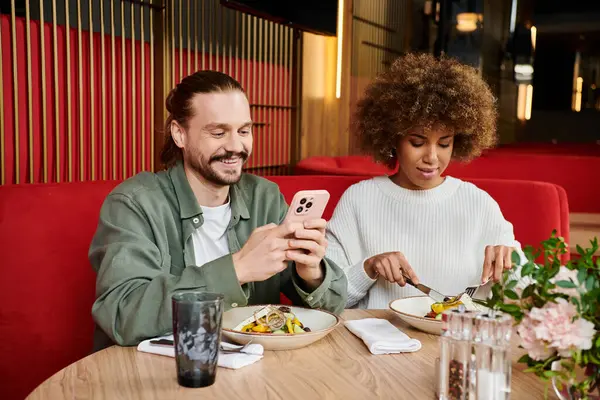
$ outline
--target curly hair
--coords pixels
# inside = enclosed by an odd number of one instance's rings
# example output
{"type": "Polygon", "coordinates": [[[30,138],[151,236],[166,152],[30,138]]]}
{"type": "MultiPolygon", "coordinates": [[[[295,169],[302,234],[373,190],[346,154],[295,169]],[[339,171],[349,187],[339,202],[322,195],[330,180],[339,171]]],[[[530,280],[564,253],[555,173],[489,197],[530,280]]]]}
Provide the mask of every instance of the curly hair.
{"type": "Polygon", "coordinates": [[[496,100],[489,87],[474,68],[462,64],[455,60],[448,58],[438,59],[429,54],[409,54],[396,59],[389,69],[377,76],[373,82],[368,85],[362,98],[358,102],[352,125],[353,132],[358,138],[358,143],[364,152],[373,156],[375,160],[393,169],[397,162],[396,149],[400,139],[411,130],[416,128],[427,129],[435,128],[449,130],[455,134],[452,158],[458,160],[470,160],[480,155],[483,150],[494,146],[496,142],[496,100]]]}

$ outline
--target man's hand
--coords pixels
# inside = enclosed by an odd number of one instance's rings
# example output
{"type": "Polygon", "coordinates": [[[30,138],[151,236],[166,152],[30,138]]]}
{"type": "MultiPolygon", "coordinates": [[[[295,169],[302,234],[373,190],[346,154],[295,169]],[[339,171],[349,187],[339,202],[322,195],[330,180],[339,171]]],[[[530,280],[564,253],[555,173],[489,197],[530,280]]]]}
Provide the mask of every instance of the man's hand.
{"type": "Polygon", "coordinates": [[[295,261],[296,270],[300,278],[306,282],[307,286],[311,289],[318,287],[323,282],[324,274],[321,262],[325,254],[327,246],[327,241],[325,238],[325,231],[327,222],[323,219],[306,220],[300,227],[296,224],[291,228],[296,228],[292,237],[287,241],[290,249],[286,251],[286,258],[291,261],[295,261]]]}
{"type": "Polygon", "coordinates": [[[235,270],[240,284],[244,284],[250,282],[263,281],[280,272],[287,267],[287,263],[286,252],[289,248],[288,241],[285,237],[292,234],[297,227],[292,224],[283,224],[278,226],[273,223],[257,228],[253,231],[248,240],[239,252],[232,255],[235,270]]]}
{"type": "Polygon", "coordinates": [[[504,270],[512,269],[512,254],[515,248],[507,246],[500,246],[502,245],[494,246],[488,245],[485,249],[485,254],[482,277],[481,278],[482,283],[485,283],[491,279],[497,282],[500,281],[504,270]]]}
{"type": "Polygon", "coordinates": [[[408,277],[413,283],[418,284],[419,280],[406,258],[401,252],[390,252],[377,255],[370,258],[365,261],[364,266],[365,271],[371,279],[375,279],[380,275],[386,280],[392,283],[397,283],[402,287],[406,285],[406,278],[408,277]]]}

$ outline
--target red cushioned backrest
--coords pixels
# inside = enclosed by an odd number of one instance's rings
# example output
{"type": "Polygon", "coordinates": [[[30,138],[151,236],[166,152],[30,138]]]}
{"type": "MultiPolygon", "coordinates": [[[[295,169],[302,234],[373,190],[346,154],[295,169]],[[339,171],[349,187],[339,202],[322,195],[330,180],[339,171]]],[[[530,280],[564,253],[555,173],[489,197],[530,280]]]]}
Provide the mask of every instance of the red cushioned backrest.
{"type": "Polygon", "coordinates": [[[372,158],[367,156],[351,156],[329,157],[316,156],[304,159],[298,162],[294,168],[294,173],[297,175],[344,175],[363,176],[367,175],[372,176],[377,175],[390,174],[394,171],[381,164],[374,162],[372,158]]]}
{"type": "MultiPolygon", "coordinates": [[[[477,179],[467,179],[486,192],[497,201],[506,220],[513,224],[516,239],[520,242],[522,246],[531,245],[538,248],[542,241],[548,239],[554,229],[568,242],[570,237],[567,196],[562,187],[544,182],[509,180],[477,179]]],[[[562,258],[566,261],[569,257],[569,253],[562,258]]]]}
{"type": "Polygon", "coordinates": [[[0,252],[1,256],[0,303],[0,390],[3,399],[22,399],[42,381],[62,368],[88,354],[92,349],[93,322],[90,311],[95,297],[95,274],[88,261],[87,252],[98,222],[99,210],[104,199],[117,182],[87,183],[0,186],[0,252]]]}
{"type": "Polygon", "coordinates": [[[453,163],[446,169],[446,174],[460,178],[479,178],[533,180],[553,183],[563,187],[567,193],[571,212],[592,213],[600,213],[600,187],[597,183],[597,176],[600,169],[600,157],[559,155],[529,154],[509,154],[499,152],[475,159],[469,163],[453,163]]]}

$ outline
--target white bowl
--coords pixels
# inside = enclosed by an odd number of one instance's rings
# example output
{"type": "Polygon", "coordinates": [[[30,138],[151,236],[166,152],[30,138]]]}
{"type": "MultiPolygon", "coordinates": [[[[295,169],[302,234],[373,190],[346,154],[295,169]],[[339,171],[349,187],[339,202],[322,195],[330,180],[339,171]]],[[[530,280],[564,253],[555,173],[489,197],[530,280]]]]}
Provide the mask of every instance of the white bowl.
{"type": "Polygon", "coordinates": [[[441,335],[442,321],[424,317],[427,313],[431,311],[431,305],[435,302],[427,296],[415,296],[398,299],[390,302],[389,307],[395,312],[396,312],[400,319],[412,326],[424,332],[437,335],[441,335]]]}
{"type": "Polygon", "coordinates": [[[222,335],[229,340],[239,344],[245,344],[252,340],[252,343],[261,344],[265,350],[289,350],[301,348],[309,345],[323,338],[336,328],[340,322],[339,318],[335,315],[327,311],[293,306],[288,306],[291,310],[304,325],[310,328],[311,332],[295,334],[277,334],[246,332],[241,332],[232,330],[239,324],[247,318],[252,316],[255,312],[265,307],[265,305],[255,305],[253,306],[239,307],[230,309],[223,314],[222,329],[222,335]]]}

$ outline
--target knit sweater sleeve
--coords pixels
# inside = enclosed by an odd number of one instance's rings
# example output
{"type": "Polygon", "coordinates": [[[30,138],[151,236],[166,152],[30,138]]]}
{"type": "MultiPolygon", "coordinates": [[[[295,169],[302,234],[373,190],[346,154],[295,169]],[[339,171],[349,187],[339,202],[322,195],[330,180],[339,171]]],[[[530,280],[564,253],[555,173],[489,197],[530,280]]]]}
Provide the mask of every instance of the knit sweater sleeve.
{"type": "Polygon", "coordinates": [[[355,185],[349,188],[341,197],[328,224],[326,235],[328,242],[327,257],[333,261],[344,270],[348,281],[348,294],[347,307],[352,307],[362,299],[376,281],[370,278],[364,270],[364,261],[367,256],[362,243],[357,217],[357,209],[360,198],[360,188],[355,185]]]}

